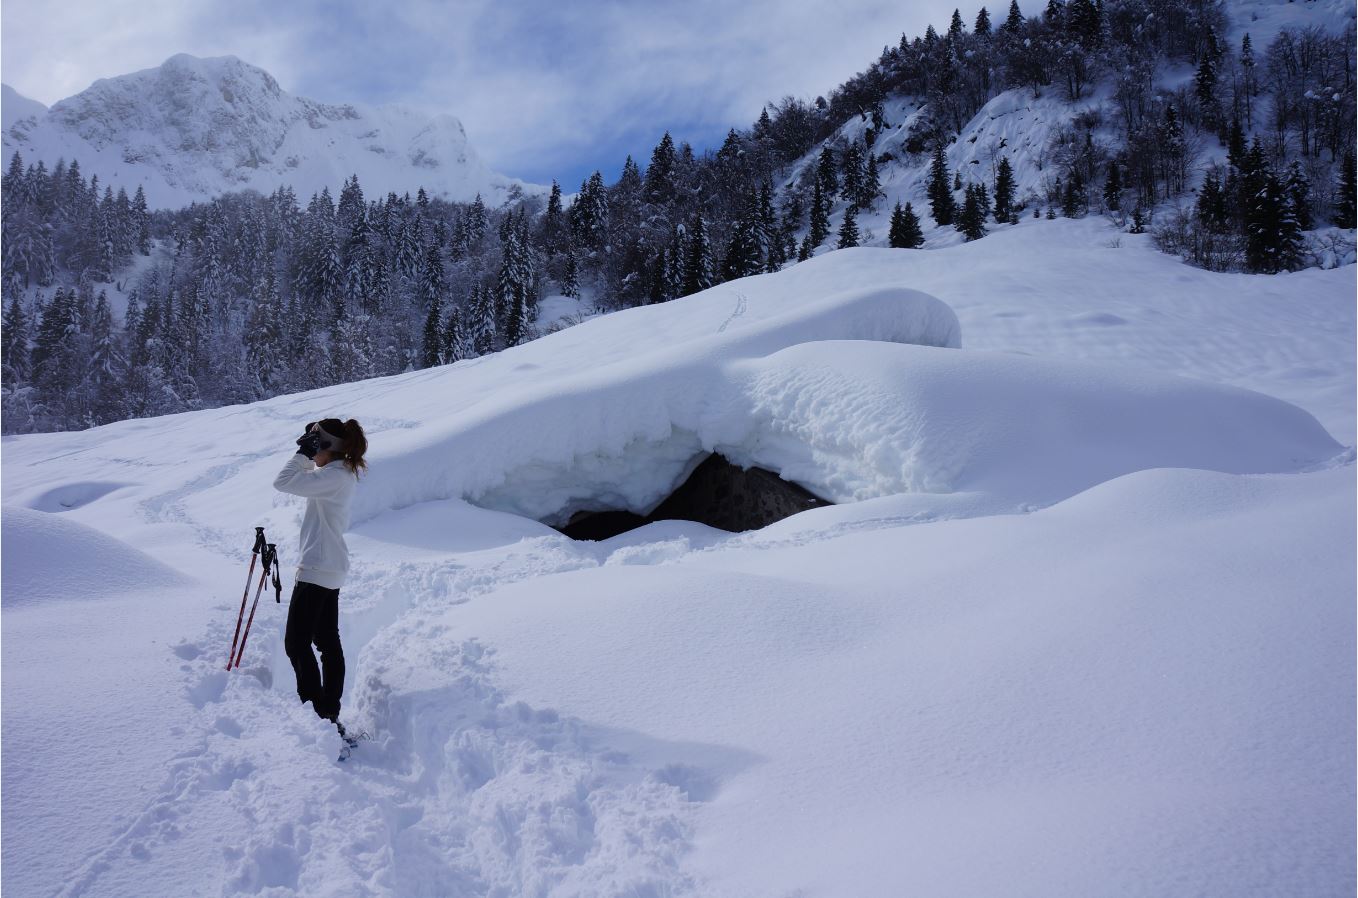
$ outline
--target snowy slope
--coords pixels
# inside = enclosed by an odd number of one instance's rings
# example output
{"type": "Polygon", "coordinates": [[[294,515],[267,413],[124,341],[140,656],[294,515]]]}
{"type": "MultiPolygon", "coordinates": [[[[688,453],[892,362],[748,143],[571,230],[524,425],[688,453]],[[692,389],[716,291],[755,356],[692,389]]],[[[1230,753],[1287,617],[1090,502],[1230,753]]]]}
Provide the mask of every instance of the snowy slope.
{"type": "MultiPolygon", "coordinates": [[[[5,159],[18,150],[28,162],[43,161],[50,167],[60,158],[78,160],[85,175],[97,174],[102,184],[126,187],[130,194],[141,185],[152,207],[178,207],[232,190],[253,189],[266,193],[288,183],[303,199],[327,186],[335,196],[345,179],[356,173],[368,195],[411,192],[422,186],[432,195],[468,202],[479,192],[493,205],[503,201],[514,187],[531,192],[538,189],[491,172],[470,145],[461,123],[448,114],[431,117],[397,106],[328,105],[286,93],[269,74],[234,57],[200,59],[180,53],[156,68],[98,81],[79,94],[56,103],[44,113],[19,103],[20,118],[12,123],[6,110],[3,139],[5,159]]],[[[18,95],[7,89],[6,103],[18,95]]]]}
{"type": "Polygon", "coordinates": [[[48,108],[41,103],[23,96],[8,85],[0,85],[0,131],[8,132],[13,125],[24,119],[30,119],[34,120],[46,114],[48,108]]]}
{"type": "Polygon", "coordinates": [[[1354,884],[1354,269],[1265,277],[1198,272],[1090,220],[1024,223],[981,242],[926,252],[860,248],[669,303],[602,317],[489,358],[242,406],[4,441],[4,536],[49,550],[4,558],[4,889],[19,894],[838,896],[1024,894],[1346,895],[1354,884]],[[348,542],[355,560],[341,619],[349,668],[344,719],[374,736],[337,766],[338,737],[296,701],[281,638],[284,608],[264,603],[241,671],[223,671],[253,525],[267,525],[288,565],[302,508],[269,488],[300,424],[326,413],[360,418],[373,446],[348,542]],[[839,502],[740,536],[670,520],[599,543],[574,543],[539,522],[581,507],[649,507],[707,450],[770,467],[839,502]],[[68,553],[115,593],[61,597],[36,585],[68,553]],[[126,585],[147,555],[192,582],[126,585]],[[72,552],[91,532],[123,547],[72,552]],[[110,752],[107,731],[131,733],[110,752]]]}
{"type": "Polygon", "coordinates": [[[1354,4],[1344,0],[1242,0],[1233,0],[1226,6],[1230,25],[1228,37],[1232,45],[1237,47],[1245,34],[1249,34],[1257,53],[1267,48],[1284,28],[1299,30],[1316,27],[1332,33],[1342,33],[1346,27],[1352,27],[1358,14],[1354,4]]]}
{"type": "MultiPolygon", "coordinates": [[[[979,183],[992,190],[1000,159],[1008,159],[1014,176],[1016,203],[1025,206],[1025,216],[1049,206],[1046,198],[1061,169],[1053,153],[1053,139],[1082,117],[1094,123],[1093,139],[1113,150],[1123,143],[1112,83],[1106,79],[1091,84],[1082,98],[1072,103],[1056,84],[1043,89],[1037,97],[1030,88],[1012,88],[993,97],[961,129],[944,151],[949,171],[959,174],[964,185],[979,183]]],[[[881,196],[873,209],[859,212],[860,245],[887,246],[891,213],[896,203],[911,203],[921,221],[928,249],[951,246],[966,239],[952,226],[937,227],[928,213],[927,187],[931,158],[929,153],[910,155],[905,149],[910,134],[929,108],[922,97],[895,94],[887,96],[882,109],[886,126],[877,136],[871,149],[880,159],[881,196]]],[[[1230,27],[1225,39],[1237,51],[1243,34],[1249,33],[1261,66],[1268,47],[1282,29],[1318,28],[1330,34],[1342,34],[1353,27],[1358,12],[1348,0],[1232,0],[1224,6],[1230,27]]],[[[861,144],[872,121],[865,116],[854,116],[792,166],[784,187],[810,176],[825,144],[840,150],[853,140],[861,144]]],[[[1190,190],[1212,161],[1224,162],[1225,148],[1205,139],[1190,173],[1190,190]]],[[[1157,87],[1165,91],[1180,87],[1194,76],[1192,67],[1179,65],[1158,73],[1157,87]]],[[[830,208],[831,235],[823,246],[835,246],[835,232],[850,202],[837,197],[830,208]]],[[[1335,260],[1335,264],[1352,264],[1351,249],[1335,260]]],[[[992,233],[1007,228],[992,220],[986,225],[992,233]]]]}

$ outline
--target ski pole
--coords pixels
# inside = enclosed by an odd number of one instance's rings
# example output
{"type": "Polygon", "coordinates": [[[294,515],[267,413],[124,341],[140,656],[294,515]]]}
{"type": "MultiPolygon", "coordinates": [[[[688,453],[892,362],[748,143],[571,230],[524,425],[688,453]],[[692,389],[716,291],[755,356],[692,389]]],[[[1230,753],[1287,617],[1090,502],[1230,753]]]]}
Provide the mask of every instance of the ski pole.
{"type": "Polygon", "coordinates": [[[261,577],[241,641],[239,653],[236,657],[234,667],[239,668],[244,653],[246,644],[260,596],[266,586],[276,554],[276,546],[269,543],[263,554],[263,568],[261,577]]]}
{"type": "Polygon", "coordinates": [[[251,557],[250,564],[235,631],[226,669],[229,671],[232,667],[241,630],[249,588],[253,578],[253,570],[260,553],[266,549],[264,527],[256,527],[256,536],[251,557]]]}

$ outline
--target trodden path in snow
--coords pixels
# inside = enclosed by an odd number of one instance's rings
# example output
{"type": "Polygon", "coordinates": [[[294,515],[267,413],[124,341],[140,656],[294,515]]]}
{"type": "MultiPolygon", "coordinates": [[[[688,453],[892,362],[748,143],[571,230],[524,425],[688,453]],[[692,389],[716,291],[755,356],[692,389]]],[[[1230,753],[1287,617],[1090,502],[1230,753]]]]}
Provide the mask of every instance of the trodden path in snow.
{"type": "Polygon", "coordinates": [[[490,650],[471,637],[432,632],[421,604],[440,609],[515,581],[601,563],[593,551],[554,535],[452,558],[403,558],[387,565],[364,563],[356,573],[344,619],[349,672],[345,719],[372,735],[341,765],[337,733],[297,703],[280,637],[285,607],[263,599],[241,669],[223,670],[240,600],[230,585],[244,574],[224,561],[210,566],[211,579],[189,589],[6,612],[6,811],[39,821],[47,807],[53,826],[7,831],[5,891],[80,896],[144,894],[147,881],[178,894],[348,895],[545,894],[555,888],[597,894],[702,894],[681,866],[690,841],[695,772],[682,765],[649,766],[631,755],[683,757],[695,748],[664,745],[505,699],[494,683],[490,650]],[[433,647],[417,656],[427,688],[410,689],[410,670],[402,671],[403,690],[395,694],[385,679],[402,643],[433,647]],[[43,658],[59,628],[68,628],[69,658],[43,658]],[[375,665],[363,649],[373,636],[385,645],[375,665]],[[109,670],[125,672],[127,680],[106,681],[109,670]],[[63,829],[72,818],[83,821],[79,831],[63,829]],[[41,775],[19,775],[27,764],[41,775]]]}

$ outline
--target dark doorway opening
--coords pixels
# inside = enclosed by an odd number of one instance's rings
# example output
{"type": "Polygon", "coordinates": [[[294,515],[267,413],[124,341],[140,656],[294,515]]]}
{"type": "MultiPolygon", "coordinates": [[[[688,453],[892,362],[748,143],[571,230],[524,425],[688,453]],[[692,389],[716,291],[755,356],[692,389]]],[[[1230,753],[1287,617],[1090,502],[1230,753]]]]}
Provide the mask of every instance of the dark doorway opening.
{"type": "Polygon", "coordinates": [[[678,488],[648,515],[644,516],[626,511],[612,510],[576,513],[559,531],[577,540],[601,540],[662,520],[689,520],[731,532],[758,529],[799,512],[832,504],[767,470],[755,467],[742,469],[718,454],[712,454],[702,462],[678,488]]]}

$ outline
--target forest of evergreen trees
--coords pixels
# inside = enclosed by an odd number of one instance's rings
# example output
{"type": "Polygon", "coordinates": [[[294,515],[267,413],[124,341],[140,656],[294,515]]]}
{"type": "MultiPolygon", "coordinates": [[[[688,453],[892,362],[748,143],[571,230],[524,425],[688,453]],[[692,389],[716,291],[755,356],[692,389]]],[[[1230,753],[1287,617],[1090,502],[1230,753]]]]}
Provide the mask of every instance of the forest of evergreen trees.
{"type": "MultiPolygon", "coordinates": [[[[1134,231],[1151,227],[1160,246],[1204,267],[1272,272],[1303,265],[1300,231],[1327,222],[1354,227],[1354,34],[1286,30],[1258,56],[1248,37],[1237,47],[1221,42],[1227,24],[1220,0],[1051,0],[1039,15],[1025,15],[1015,0],[999,22],[982,7],[969,28],[956,11],[948,29],[890,45],[868,69],[812,103],[791,97],[769,104],[749,130],[731,130],[721,148],[700,155],[664,134],[643,170],[630,156],[613,185],[595,172],[566,208],[560,189],[498,209],[407,195],[368,200],[356,178],[301,205],[290,190],[227,195],[177,211],[148,212],[143,196],[110,191],[69,163],[12,157],[3,178],[3,420],[6,433],[55,430],[238,402],[455,361],[532,340],[537,300],[546,291],[589,296],[602,310],[661,302],[806,258],[821,245],[855,246],[861,239],[856,216],[881,202],[880,169],[885,164],[929,165],[928,215],[974,239],[1022,214],[1123,215],[1134,231]],[[947,165],[944,149],[987,100],[1012,87],[1079,100],[1097,83],[1112,83],[1116,121],[1087,114],[1052,139],[1050,180],[1042,196],[1017,197],[1013,170],[1001,159],[992,182],[965,184],[947,165]],[[926,103],[898,158],[874,150],[890,95],[917,95],[926,103]],[[1174,92],[1154,87],[1168,66],[1192,66],[1196,77],[1174,92]],[[1225,165],[1199,170],[1202,152],[1216,144],[1227,148],[1225,165]],[[855,117],[868,125],[862,139],[844,140],[839,128],[855,117]],[[127,293],[127,314],[115,321],[108,287],[127,293]],[[848,201],[837,227],[829,218],[840,200],[848,201]],[[821,143],[814,165],[796,165],[821,143]]],[[[919,215],[909,203],[892,213],[889,245],[914,248],[924,241],[919,215]]]]}

